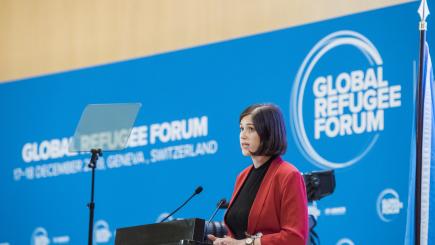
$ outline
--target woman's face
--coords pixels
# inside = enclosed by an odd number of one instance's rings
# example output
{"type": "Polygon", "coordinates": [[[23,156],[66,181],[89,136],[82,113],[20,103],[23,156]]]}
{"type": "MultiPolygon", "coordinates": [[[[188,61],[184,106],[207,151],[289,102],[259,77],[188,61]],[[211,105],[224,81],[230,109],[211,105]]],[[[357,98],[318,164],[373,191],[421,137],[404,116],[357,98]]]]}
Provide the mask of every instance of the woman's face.
{"type": "Polygon", "coordinates": [[[260,144],[260,138],[256,130],[252,121],[252,116],[250,115],[246,115],[248,116],[243,117],[240,123],[240,144],[243,156],[250,156],[253,154],[252,153],[256,152],[260,144]]]}

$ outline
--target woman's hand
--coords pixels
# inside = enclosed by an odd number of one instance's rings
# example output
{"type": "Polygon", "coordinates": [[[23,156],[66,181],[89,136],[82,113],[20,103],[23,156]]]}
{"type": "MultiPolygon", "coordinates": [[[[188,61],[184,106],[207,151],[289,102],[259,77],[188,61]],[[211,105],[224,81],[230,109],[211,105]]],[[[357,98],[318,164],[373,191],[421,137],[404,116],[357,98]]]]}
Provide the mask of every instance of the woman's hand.
{"type": "Polygon", "coordinates": [[[213,235],[209,234],[208,236],[207,234],[208,240],[209,238],[212,242],[213,240],[213,244],[220,245],[245,245],[245,241],[243,240],[237,240],[233,238],[226,236],[223,237],[225,238],[220,238],[216,237],[213,235]]]}

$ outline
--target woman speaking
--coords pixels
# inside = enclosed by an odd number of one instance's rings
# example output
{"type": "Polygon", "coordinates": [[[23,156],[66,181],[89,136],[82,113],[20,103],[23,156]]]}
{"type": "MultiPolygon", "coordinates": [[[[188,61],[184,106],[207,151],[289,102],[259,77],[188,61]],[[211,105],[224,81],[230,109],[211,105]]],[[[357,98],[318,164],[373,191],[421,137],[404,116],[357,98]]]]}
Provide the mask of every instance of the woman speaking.
{"type": "Polygon", "coordinates": [[[306,245],[308,233],[308,221],[306,192],[303,178],[299,171],[291,164],[282,160],[281,155],[285,153],[287,147],[286,132],[283,116],[279,108],[272,104],[254,104],[245,109],[240,116],[240,143],[242,154],[251,157],[253,163],[240,173],[237,178],[234,191],[224,219],[228,229],[228,236],[221,238],[211,235],[207,236],[214,244],[231,245],[306,245]]]}

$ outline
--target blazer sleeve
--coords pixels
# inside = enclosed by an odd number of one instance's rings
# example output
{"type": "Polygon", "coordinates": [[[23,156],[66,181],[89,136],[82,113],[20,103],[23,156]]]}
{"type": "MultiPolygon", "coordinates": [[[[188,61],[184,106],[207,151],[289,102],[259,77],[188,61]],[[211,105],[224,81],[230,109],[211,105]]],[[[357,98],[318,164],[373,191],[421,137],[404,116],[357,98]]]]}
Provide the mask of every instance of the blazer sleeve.
{"type": "Polygon", "coordinates": [[[261,237],[261,244],[264,245],[289,244],[296,245],[306,245],[308,233],[308,217],[306,191],[304,181],[302,176],[298,171],[294,171],[287,175],[283,182],[281,201],[279,213],[280,217],[280,232],[268,234],[261,237]]]}

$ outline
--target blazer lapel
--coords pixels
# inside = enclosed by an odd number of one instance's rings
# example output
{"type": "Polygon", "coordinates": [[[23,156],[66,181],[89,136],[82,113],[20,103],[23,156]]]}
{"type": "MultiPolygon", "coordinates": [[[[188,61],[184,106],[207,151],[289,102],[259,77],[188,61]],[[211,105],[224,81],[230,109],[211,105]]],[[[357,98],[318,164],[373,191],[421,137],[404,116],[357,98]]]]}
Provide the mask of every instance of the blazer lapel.
{"type": "Polygon", "coordinates": [[[261,184],[249,214],[247,232],[252,235],[256,229],[265,200],[269,193],[272,181],[280,164],[278,164],[282,161],[281,157],[277,157],[271,164],[261,184]]]}

